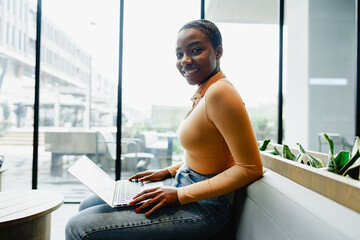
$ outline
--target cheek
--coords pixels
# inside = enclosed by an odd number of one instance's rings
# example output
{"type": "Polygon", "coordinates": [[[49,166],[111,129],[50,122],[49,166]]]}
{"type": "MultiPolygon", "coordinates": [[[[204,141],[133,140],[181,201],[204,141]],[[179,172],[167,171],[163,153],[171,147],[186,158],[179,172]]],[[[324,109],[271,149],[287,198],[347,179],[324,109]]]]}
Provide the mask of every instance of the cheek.
{"type": "Polygon", "coordinates": [[[177,60],[176,63],[176,67],[179,71],[180,69],[180,61],[177,60]]]}
{"type": "Polygon", "coordinates": [[[217,65],[217,61],[215,56],[212,56],[210,59],[209,65],[211,66],[211,69],[215,69],[217,65]]]}

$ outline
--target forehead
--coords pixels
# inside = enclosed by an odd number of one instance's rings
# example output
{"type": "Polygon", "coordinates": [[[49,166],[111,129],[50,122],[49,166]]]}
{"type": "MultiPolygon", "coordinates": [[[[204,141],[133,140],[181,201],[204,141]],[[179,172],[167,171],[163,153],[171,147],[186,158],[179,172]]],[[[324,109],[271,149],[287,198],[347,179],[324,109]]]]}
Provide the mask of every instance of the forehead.
{"type": "Polygon", "coordinates": [[[176,42],[177,48],[181,47],[185,47],[193,43],[198,42],[206,44],[211,44],[211,43],[207,36],[202,32],[196,29],[192,28],[187,28],[189,29],[184,29],[179,32],[177,38],[177,44],[176,42]]]}

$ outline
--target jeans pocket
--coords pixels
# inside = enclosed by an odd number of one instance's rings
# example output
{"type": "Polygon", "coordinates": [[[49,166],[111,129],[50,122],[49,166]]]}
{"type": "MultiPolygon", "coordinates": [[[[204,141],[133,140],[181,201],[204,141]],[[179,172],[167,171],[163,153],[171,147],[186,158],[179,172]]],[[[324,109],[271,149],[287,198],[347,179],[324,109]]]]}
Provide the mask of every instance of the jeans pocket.
{"type": "Polygon", "coordinates": [[[192,184],[195,183],[200,182],[206,180],[205,178],[202,178],[196,175],[191,173],[191,172],[187,173],[186,172],[187,178],[192,184]]]}

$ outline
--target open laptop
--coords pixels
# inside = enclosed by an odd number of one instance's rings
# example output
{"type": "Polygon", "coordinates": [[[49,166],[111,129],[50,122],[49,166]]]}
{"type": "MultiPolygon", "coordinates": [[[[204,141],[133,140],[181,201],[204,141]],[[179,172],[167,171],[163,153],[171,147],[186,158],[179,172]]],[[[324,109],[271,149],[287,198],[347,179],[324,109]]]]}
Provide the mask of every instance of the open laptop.
{"type": "Polygon", "coordinates": [[[120,180],[116,181],[113,179],[99,167],[90,159],[84,155],[73,164],[68,170],[71,174],[97,195],[109,205],[109,206],[114,207],[129,206],[130,201],[133,201],[133,197],[137,194],[146,189],[162,186],[164,184],[161,182],[149,182],[145,183],[138,181],[138,182],[126,180],[120,180]]]}

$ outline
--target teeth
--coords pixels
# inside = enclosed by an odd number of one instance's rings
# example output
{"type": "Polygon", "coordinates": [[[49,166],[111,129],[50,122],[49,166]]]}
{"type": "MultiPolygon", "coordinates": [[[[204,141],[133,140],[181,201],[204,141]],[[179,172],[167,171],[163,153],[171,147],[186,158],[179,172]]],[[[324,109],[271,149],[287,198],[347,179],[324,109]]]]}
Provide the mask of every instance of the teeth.
{"type": "Polygon", "coordinates": [[[193,69],[193,70],[182,71],[186,74],[190,74],[197,71],[197,69],[193,69]]]}

